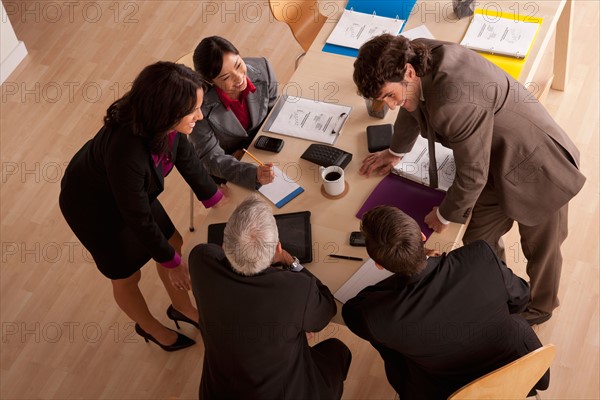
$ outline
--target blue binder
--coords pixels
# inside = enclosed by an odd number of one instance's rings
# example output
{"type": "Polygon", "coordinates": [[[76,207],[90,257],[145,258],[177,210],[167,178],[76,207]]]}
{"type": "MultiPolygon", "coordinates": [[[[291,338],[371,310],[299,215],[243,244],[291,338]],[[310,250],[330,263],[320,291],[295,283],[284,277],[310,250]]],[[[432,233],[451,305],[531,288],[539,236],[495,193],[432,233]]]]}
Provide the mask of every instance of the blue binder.
{"type": "MultiPolygon", "coordinates": [[[[376,15],[391,18],[397,18],[404,20],[405,22],[400,31],[402,31],[407,21],[416,2],[416,0],[379,0],[375,1],[371,0],[349,0],[346,6],[346,9],[368,14],[376,13],[376,15]]],[[[353,57],[358,56],[358,50],[356,49],[326,43],[321,51],[353,57]]]]}

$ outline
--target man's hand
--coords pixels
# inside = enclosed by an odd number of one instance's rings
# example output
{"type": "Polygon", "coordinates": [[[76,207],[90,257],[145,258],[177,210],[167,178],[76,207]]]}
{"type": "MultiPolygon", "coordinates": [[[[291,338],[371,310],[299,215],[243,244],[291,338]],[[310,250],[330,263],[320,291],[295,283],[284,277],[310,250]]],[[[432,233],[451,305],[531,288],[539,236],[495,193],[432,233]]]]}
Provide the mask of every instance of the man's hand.
{"type": "Polygon", "coordinates": [[[282,249],[280,254],[276,254],[276,258],[278,258],[273,261],[275,262],[279,262],[283,264],[283,265],[287,267],[291,265],[294,261],[294,257],[288,252],[287,251],[282,249]]]}
{"type": "Polygon", "coordinates": [[[440,256],[440,251],[435,249],[424,248],[426,256],[431,257],[436,257],[440,256]]]}
{"type": "Polygon", "coordinates": [[[172,284],[176,289],[182,290],[186,290],[186,291],[191,289],[191,282],[190,278],[188,265],[183,260],[180,265],[175,268],[169,269],[169,277],[172,284]]]}
{"type": "Polygon", "coordinates": [[[391,153],[387,149],[372,154],[368,156],[364,159],[361,167],[359,171],[359,175],[365,175],[369,177],[371,173],[375,173],[380,176],[384,175],[390,172],[394,165],[398,163],[402,157],[396,156],[391,153]]]}
{"type": "Polygon", "coordinates": [[[268,184],[272,182],[273,182],[275,176],[274,173],[273,168],[271,163],[267,164],[258,166],[257,169],[256,179],[259,184],[264,185],[268,184]]]}
{"type": "Polygon", "coordinates": [[[442,233],[444,231],[448,228],[448,225],[443,224],[438,218],[437,215],[437,211],[438,207],[434,207],[431,212],[426,215],[424,221],[430,229],[431,229],[438,233],[442,233]]]}

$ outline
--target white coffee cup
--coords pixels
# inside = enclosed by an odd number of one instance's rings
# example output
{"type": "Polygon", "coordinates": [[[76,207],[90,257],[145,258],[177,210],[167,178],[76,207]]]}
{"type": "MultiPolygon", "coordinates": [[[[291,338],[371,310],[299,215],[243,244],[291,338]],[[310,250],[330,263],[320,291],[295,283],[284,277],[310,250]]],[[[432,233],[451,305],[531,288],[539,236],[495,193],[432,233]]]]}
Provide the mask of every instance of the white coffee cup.
{"type": "Polygon", "coordinates": [[[320,167],[320,171],[321,177],[325,191],[328,195],[333,196],[337,196],[343,193],[345,189],[344,175],[344,171],[341,167],[337,166],[332,166],[328,167],[320,167]]]}

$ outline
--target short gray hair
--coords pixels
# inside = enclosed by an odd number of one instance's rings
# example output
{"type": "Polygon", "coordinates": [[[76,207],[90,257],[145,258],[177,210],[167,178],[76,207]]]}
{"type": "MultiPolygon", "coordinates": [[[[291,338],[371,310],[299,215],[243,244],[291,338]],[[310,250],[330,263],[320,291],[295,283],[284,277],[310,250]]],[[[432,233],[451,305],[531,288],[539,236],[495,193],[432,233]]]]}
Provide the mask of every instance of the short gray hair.
{"type": "Polygon", "coordinates": [[[275,255],[277,245],[279,241],[277,225],[270,206],[255,194],[245,199],[236,209],[229,219],[224,230],[223,249],[226,256],[235,271],[246,276],[256,275],[270,266],[275,255]]]}

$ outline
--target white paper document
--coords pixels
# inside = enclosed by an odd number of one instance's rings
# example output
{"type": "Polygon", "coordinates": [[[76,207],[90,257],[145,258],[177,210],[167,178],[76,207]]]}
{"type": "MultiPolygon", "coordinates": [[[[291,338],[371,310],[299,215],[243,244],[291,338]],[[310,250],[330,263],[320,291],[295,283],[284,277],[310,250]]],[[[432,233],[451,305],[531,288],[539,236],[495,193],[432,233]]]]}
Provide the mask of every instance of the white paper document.
{"type": "Polygon", "coordinates": [[[271,132],[329,144],[333,144],[337,138],[351,110],[352,107],[329,103],[326,103],[300,97],[282,96],[270,117],[266,122],[264,130],[271,132]]]}
{"type": "Polygon", "coordinates": [[[339,301],[343,303],[356,296],[360,291],[366,287],[376,284],[392,275],[392,272],[378,269],[372,259],[368,259],[354,275],[339,289],[334,293],[334,297],[339,301]]]}
{"type": "Polygon", "coordinates": [[[491,16],[475,13],[461,44],[473,50],[522,58],[526,56],[533,41],[536,33],[540,25],[538,22],[526,22],[518,20],[495,16],[491,16]]]}
{"type": "Polygon", "coordinates": [[[282,170],[277,167],[273,166],[273,169],[275,177],[273,182],[269,184],[261,186],[258,191],[269,200],[279,209],[305,190],[298,185],[295,181],[291,180],[282,170]]]}
{"type": "Polygon", "coordinates": [[[346,9],[327,40],[327,43],[351,48],[358,49],[367,41],[376,36],[386,33],[397,35],[400,31],[405,21],[404,20],[378,16],[373,14],[366,14],[346,9]]]}
{"type": "Polygon", "coordinates": [[[401,35],[411,40],[417,39],[420,38],[435,39],[433,35],[425,25],[421,25],[412,29],[408,30],[402,32],[401,35]]]}
{"type": "MultiPolygon", "coordinates": [[[[399,163],[394,166],[392,173],[399,175],[425,185],[429,186],[429,163],[428,140],[419,135],[417,140],[410,152],[405,154],[399,163]]],[[[445,191],[452,185],[455,176],[456,168],[452,150],[436,142],[435,145],[436,160],[438,171],[438,188],[445,191]]]]}

